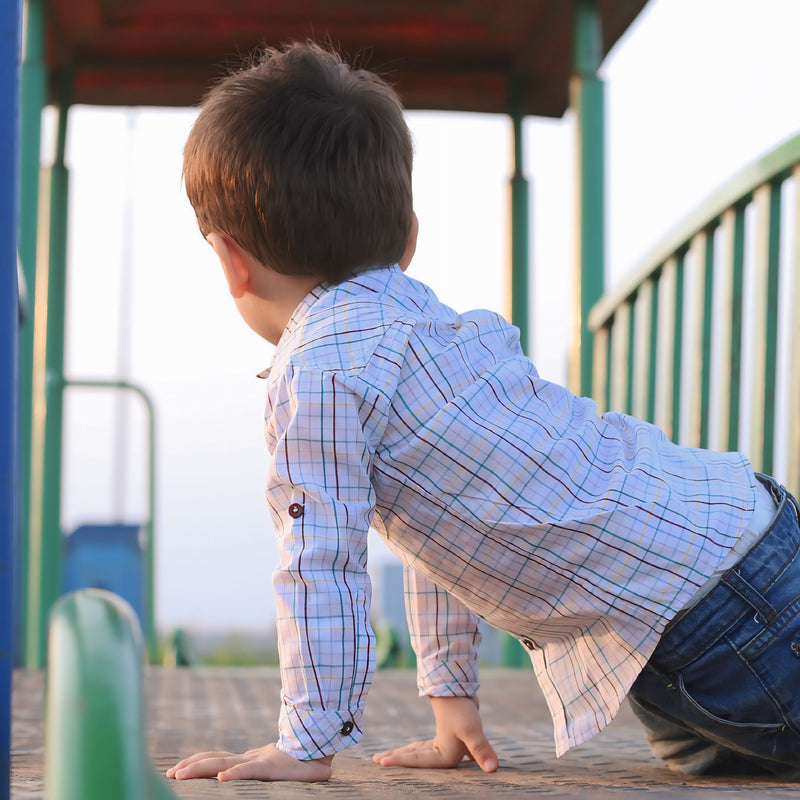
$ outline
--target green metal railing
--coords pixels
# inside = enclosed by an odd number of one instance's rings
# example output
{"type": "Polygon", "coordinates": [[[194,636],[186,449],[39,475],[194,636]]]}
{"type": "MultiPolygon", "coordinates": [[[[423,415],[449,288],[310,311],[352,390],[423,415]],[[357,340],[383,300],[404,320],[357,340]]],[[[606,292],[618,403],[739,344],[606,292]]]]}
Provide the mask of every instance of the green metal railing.
{"type": "Polygon", "coordinates": [[[55,604],[49,628],[45,732],[45,772],[47,800],[166,800],[177,797],[154,769],[147,754],[145,737],[142,640],[135,612],[126,602],[112,593],[96,589],[86,589],[64,596],[55,604]]]}
{"type": "Polygon", "coordinates": [[[138,385],[123,380],[64,380],[64,388],[100,389],[133,393],[141,399],[145,406],[147,421],[148,456],[147,465],[148,482],[147,505],[147,519],[143,526],[146,534],[145,555],[145,639],[148,657],[151,663],[156,663],[158,646],[155,618],[154,551],[156,472],[155,459],[155,411],[153,402],[147,392],[138,385]]]}
{"type": "Polygon", "coordinates": [[[594,334],[593,396],[601,408],[630,413],[656,423],[669,436],[684,445],[745,452],[757,470],[773,474],[780,465],[778,477],[796,492],[800,487],[800,313],[800,145],[800,133],[742,171],[669,235],[622,286],[604,296],[589,313],[589,326],[594,334]],[[783,446],[786,464],[776,465],[776,451],[783,446]]]}

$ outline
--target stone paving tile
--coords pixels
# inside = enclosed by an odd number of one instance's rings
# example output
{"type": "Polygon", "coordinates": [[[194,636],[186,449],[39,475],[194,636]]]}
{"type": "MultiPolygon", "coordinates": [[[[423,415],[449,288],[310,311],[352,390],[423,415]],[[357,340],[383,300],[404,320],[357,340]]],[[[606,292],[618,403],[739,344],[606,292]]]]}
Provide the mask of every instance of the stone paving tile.
{"type": "MultiPolygon", "coordinates": [[[[800,786],[755,778],[693,778],[670,772],[651,756],[641,729],[626,706],[605,732],[559,759],[554,756],[551,723],[531,670],[485,670],[480,702],[486,730],[501,759],[500,771],[488,776],[468,762],[455,770],[418,770],[378,767],[371,762],[372,754],[393,745],[431,736],[432,726],[428,701],[417,697],[413,672],[385,671],[377,674],[362,726],[365,732],[363,742],[336,757],[332,780],[324,784],[306,785],[203,781],[168,782],[176,795],[187,800],[243,798],[389,798],[477,798],[545,796],[567,798],[587,795],[593,800],[632,795],[654,800],[705,797],[711,800],[733,797],[799,798],[800,786]]],[[[151,670],[146,673],[149,749],[156,766],[161,772],[184,755],[203,749],[242,750],[273,739],[277,715],[279,680],[276,670],[151,670]]],[[[43,678],[40,672],[21,672],[15,675],[11,799],[36,800],[43,797],[43,678]]]]}

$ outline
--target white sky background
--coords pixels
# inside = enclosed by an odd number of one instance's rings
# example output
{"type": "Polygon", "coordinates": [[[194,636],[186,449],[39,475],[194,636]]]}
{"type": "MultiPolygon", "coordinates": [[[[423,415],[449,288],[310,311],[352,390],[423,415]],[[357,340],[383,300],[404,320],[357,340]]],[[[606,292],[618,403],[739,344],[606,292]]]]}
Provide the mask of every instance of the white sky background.
{"type": "MultiPolygon", "coordinates": [[[[181,149],[195,113],[189,110],[113,110],[78,108],[72,110],[68,144],[71,196],[66,373],[71,378],[116,378],[120,361],[119,319],[123,319],[122,349],[129,379],[144,386],[155,399],[158,417],[157,611],[160,627],[264,629],[272,620],[271,575],[276,558],[263,491],[266,457],[262,434],[264,387],[253,375],[269,363],[273,347],[255,337],[238,317],[212,253],[199,234],[180,184],[181,149]],[[129,311],[120,312],[120,292],[129,297],[129,311]]],[[[800,129],[800,46],[800,1],[789,0],[655,0],[607,59],[602,73],[607,82],[607,285],[613,285],[686,214],[742,167],[800,129]]],[[[460,310],[480,306],[506,311],[508,182],[511,168],[511,125],[505,117],[427,113],[408,114],[415,141],[415,203],[421,226],[417,255],[409,273],[431,284],[443,300],[460,310]]],[[[573,128],[568,114],[564,120],[528,120],[525,127],[527,174],[531,180],[533,356],[542,375],[563,383],[570,326],[572,253],[573,128]]],[[[107,396],[70,389],[65,429],[64,527],[68,532],[83,522],[108,522],[119,514],[131,521],[144,517],[144,429],[137,401],[130,402],[126,500],[120,510],[114,500],[114,401],[107,396]]],[[[389,556],[377,546],[372,560],[380,563],[389,556]]]]}

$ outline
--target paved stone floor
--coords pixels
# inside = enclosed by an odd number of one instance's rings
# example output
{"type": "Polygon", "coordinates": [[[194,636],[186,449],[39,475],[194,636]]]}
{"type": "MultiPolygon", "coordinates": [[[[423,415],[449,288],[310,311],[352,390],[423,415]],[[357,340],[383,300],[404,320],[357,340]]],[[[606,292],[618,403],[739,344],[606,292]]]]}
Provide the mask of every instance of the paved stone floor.
{"type": "MultiPolygon", "coordinates": [[[[418,770],[378,767],[371,762],[372,753],[415,739],[429,738],[432,729],[428,701],[417,697],[413,672],[385,671],[377,673],[365,714],[363,742],[336,757],[332,780],[323,784],[303,785],[239,782],[220,784],[213,780],[169,783],[177,795],[188,800],[243,798],[394,798],[477,798],[546,796],[566,798],[585,797],[595,800],[634,796],[669,799],[742,797],[800,798],[800,786],[756,778],[693,778],[671,773],[650,755],[641,729],[626,706],[605,732],[559,759],[554,756],[551,722],[532,673],[528,670],[485,670],[482,680],[481,707],[487,734],[501,758],[499,771],[487,776],[469,762],[454,770],[418,770]]],[[[279,682],[276,669],[204,670],[149,670],[145,676],[150,754],[160,772],[190,752],[208,749],[242,750],[274,738],[279,682]]],[[[44,796],[43,763],[43,675],[34,671],[15,674],[11,800],[38,800],[44,796]]]]}

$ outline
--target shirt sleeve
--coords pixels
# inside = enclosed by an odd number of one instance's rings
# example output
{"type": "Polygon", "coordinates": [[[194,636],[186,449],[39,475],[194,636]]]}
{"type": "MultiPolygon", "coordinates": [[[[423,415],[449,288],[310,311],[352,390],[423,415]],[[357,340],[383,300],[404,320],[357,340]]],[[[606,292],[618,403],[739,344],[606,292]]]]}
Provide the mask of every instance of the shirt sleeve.
{"type": "Polygon", "coordinates": [[[477,617],[461,602],[425,576],[405,566],[404,578],[407,616],[412,647],[417,657],[417,681],[420,694],[431,696],[475,696],[479,687],[479,647],[481,639],[477,617]]]}
{"type": "Polygon", "coordinates": [[[297,759],[321,758],[356,743],[361,738],[360,719],[374,668],[373,635],[369,623],[370,586],[366,570],[368,528],[374,509],[373,491],[369,480],[371,455],[363,430],[364,400],[345,387],[336,373],[290,369],[268,392],[266,437],[272,457],[268,475],[267,496],[276,533],[280,560],[273,579],[282,685],[278,748],[297,759]]]}

